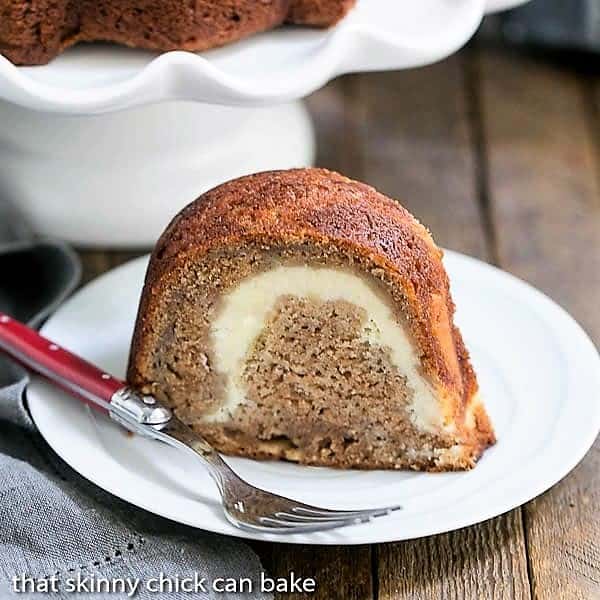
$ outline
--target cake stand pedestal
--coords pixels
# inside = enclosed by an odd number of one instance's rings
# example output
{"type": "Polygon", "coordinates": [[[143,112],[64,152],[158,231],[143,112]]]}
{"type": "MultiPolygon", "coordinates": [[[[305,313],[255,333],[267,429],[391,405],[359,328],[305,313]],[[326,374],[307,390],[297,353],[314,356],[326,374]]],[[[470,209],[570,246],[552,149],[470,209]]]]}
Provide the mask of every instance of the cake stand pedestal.
{"type": "Polygon", "coordinates": [[[0,199],[13,203],[33,230],[45,236],[65,239],[79,246],[150,247],[176,212],[203,192],[228,179],[258,171],[311,165],[314,158],[314,136],[308,112],[300,101],[264,108],[237,108],[178,101],[168,101],[160,104],[138,107],[121,112],[90,116],[66,116],[32,111],[4,102],[0,103],[0,199]]]}
{"type": "MultiPolygon", "coordinates": [[[[62,238],[82,246],[149,247],[179,209],[212,186],[242,174],[263,170],[311,165],[315,153],[310,119],[299,100],[343,73],[415,67],[437,61],[456,51],[474,34],[487,8],[486,0],[420,0],[416,2],[392,2],[388,0],[357,0],[357,5],[341,23],[329,30],[281,28],[223,48],[199,54],[172,51],[161,55],[104,44],[77,45],[43,67],[16,67],[0,55],[0,201],[10,201],[38,233],[62,238]]],[[[490,0],[496,7],[521,0],[490,0]]]]}

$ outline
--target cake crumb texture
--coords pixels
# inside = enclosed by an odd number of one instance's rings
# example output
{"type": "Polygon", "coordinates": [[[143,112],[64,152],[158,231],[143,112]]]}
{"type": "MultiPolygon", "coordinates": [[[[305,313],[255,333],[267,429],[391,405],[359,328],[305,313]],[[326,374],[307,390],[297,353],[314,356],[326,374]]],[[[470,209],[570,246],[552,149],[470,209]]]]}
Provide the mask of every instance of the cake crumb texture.
{"type": "MultiPolygon", "coordinates": [[[[369,318],[365,312],[344,301],[319,302],[289,296],[280,298],[273,313],[246,360],[243,375],[248,403],[234,416],[233,423],[239,422],[242,430],[262,441],[276,443],[262,445],[263,452],[274,458],[284,458],[316,464],[351,467],[366,464],[373,466],[411,467],[404,455],[407,448],[436,442],[431,436],[419,435],[405,417],[412,392],[407,385],[406,380],[391,361],[389,349],[374,344],[362,334],[369,318]]],[[[428,458],[434,464],[435,457],[432,451],[428,458]]]]}

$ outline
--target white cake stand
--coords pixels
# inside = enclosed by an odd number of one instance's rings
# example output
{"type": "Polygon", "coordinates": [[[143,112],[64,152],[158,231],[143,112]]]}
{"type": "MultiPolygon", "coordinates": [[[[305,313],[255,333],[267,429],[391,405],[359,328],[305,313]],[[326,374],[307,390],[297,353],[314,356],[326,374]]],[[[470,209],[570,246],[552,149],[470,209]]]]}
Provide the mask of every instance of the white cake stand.
{"type": "Polygon", "coordinates": [[[12,201],[36,232],[87,246],[143,247],[151,245],[179,208],[219,182],[254,171],[310,165],[314,157],[314,137],[309,117],[299,100],[338,75],[349,72],[408,68],[434,62],[456,51],[472,36],[486,10],[486,0],[420,0],[414,3],[385,0],[358,0],[357,8],[335,28],[327,31],[287,28],[259,35],[243,42],[200,54],[172,52],[159,55],[108,45],[96,44],[74,47],[44,67],[16,67],[0,55],[0,201],[12,201]]]}

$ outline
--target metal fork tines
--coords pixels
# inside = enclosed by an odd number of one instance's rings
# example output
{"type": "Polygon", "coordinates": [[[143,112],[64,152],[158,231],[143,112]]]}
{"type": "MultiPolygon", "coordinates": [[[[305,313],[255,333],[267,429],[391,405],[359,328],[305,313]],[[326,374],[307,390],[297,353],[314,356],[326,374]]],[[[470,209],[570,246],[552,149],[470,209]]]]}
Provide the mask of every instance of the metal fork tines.
{"type": "Polygon", "coordinates": [[[255,532],[272,533],[305,533],[319,531],[368,522],[375,518],[388,515],[402,507],[396,505],[383,508],[360,510],[335,510],[308,505],[279,495],[268,492],[251,485],[239,477],[220,456],[212,446],[176,418],[174,417],[159,430],[153,429],[153,437],[173,446],[190,450],[205,463],[220,492],[225,515],[230,522],[237,527],[255,532]]]}
{"type": "Polygon", "coordinates": [[[401,507],[395,506],[378,509],[356,510],[335,510],[312,506],[259,489],[236,477],[228,480],[228,485],[222,489],[223,505],[228,520],[240,528],[271,533],[295,533],[319,531],[368,522],[375,518],[388,515],[401,507]]]}

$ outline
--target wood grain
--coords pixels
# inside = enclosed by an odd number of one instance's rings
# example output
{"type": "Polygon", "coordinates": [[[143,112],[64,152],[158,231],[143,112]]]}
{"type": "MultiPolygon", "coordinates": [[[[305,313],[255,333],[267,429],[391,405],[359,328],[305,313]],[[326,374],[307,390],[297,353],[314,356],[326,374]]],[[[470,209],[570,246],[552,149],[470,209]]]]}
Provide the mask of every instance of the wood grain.
{"type": "MultiPolygon", "coordinates": [[[[561,68],[516,56],[509,56],[487,51],[482,54],[478,68],[481,79],[485,137],[487,141],[489,192],[501,266],[539,287],[573,314],[598,343],[600,339],[600,198],[597,155],[597,111],[591,111],[586,84],[579,76],[561,68]]],[[[537,599],[600,599],[600,446],[598,442],[576,470],[551,490],[526,506],[524,512],[533,597],[537,599]]]]}
{"type": "Polygon", "coordinates": [[[396,198],[432,231],[434,237],[439,245],[486,259],[489,255],[478,202],[477,166],[473,146],[473,133],[469,123],[469,108],[462,57],[458,56],[433,66],[414,70],[361,76],[359,90],[359,103],[365,113],[360,125],[363,169],[361,173],[366,181],[392,197],[396,198]]]}
{"type": "Polygon", "coordinates": [[[83,269],[82,276],[82,285],[107,271],[116,267],[128,261],[143,255],[146,252],[136,251],[117,251],[95,250],[79,250],[78,254],[81,260],[83,269]]]}
{"type": "Polygon", "coordinates": [[[313,578],[316,582],[315,592],[311,594],[282,594],[275,596],[289,600],[356,600],[370,600],[374,598],[371,564],[371,549],[367,546],[306,546],[282,544],[252,544],[262,560],[263,564],[272,577],[287,577],[292,571],[298,576],[313,578]]]}
{"type": "Polygon", "coordinates": [[[379,600],[415,599],[424,600],[530,598],[523,533],[520,511],[513,511],[509,514],[478,525],[447,534],[379,547],[379,600]]]}
{"type": "Polygon", "coordinates": [[[366,117],[366,107],[362,101],[359,92],[364,76],[360,75],[349,75],[335,81],[308,98],[307,103],[315,128],[317,145],[316,166],[323,167],[338,171],[358,179],[363,179],[364,166],[363,127],[366,117]]]}

